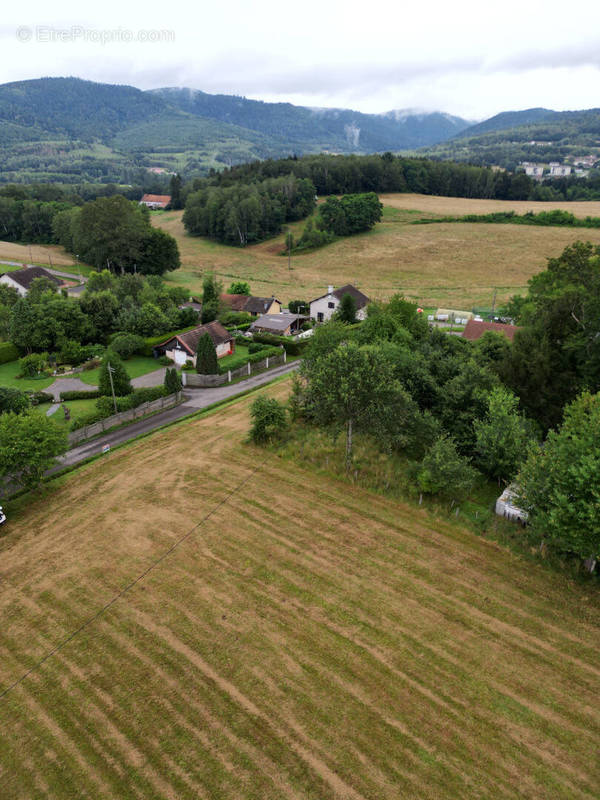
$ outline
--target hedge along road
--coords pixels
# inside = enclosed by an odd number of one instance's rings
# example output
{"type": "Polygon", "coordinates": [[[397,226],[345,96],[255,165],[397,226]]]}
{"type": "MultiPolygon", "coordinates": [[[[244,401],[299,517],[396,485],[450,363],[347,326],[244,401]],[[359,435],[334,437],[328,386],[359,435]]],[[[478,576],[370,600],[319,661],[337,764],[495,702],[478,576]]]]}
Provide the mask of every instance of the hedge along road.
{"type": "Polygon", "coordinates": [[[113,447],[150,432],[216,404],[266,384],[298,368],[300,364],[299,360],[259,374],[238,383],[209,389],[185,389],[186,400],[180,405],[97,437],[70,450],[58,460],[59,465],[48,472],[51,474],[65,467],[74,465],[90,457],[101,453],[104,446],[109,445],[113,447]]]}

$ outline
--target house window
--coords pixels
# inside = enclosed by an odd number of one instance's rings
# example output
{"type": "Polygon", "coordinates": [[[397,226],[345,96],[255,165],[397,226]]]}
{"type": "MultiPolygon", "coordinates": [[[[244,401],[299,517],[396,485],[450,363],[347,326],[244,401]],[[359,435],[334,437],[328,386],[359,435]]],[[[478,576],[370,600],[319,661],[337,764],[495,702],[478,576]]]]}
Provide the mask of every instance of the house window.
{"type": "Polygon", "coordinates": [[[323,322],[324,317],[323,312],[318,312],[317,315],[317,321],[319,322],[323,322]]]}
{"type": "Polygon", "coordinates": [[[329,303],[328,301],[328,308],[333,309],[335,308],[335,303],[330,301],[329,303]]]}

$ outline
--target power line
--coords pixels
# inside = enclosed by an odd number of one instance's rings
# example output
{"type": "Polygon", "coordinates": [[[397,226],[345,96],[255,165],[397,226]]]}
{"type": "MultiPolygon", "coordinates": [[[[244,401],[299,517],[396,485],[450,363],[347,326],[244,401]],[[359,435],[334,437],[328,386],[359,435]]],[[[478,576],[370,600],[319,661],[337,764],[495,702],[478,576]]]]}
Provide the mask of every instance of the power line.
{"type": "Polygon", "coordinates": [[[128,584],[120,590],[105,604],[40,659],[11,684],[0,691],[0,699],[4,698],[7,694],[19,685],[30,675],[39,669],[44,663],[61,650],[80,633],[98,619],[122,597],[145,578],[153,570],[166,559],[186,540],[199,528],[204,524],[244,486],[259,470],[266,462],[266,457],[235,487],[212,509],[195,525],[172,544],[169,548],[128,584]]]}

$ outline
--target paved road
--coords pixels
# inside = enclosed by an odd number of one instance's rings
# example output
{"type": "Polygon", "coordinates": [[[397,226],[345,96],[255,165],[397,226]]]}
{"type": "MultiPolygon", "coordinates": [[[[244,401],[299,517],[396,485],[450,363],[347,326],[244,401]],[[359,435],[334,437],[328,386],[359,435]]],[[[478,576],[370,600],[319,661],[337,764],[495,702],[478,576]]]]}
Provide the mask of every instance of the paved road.
{"type": "Polygon", "coordinates": [[[49,472],[54,472],[63,467],[72,465],[101,452],[104,445],[117,445],[172,422],[190,415],[217,402],[228,399],[269,382],[298,368],[300,362],[296,361],[259,374],[237,384],[223,386],[212,389],[186,389],[185,393],[186,399],[184,403],[148,418],[109,433],[71,449],[59,461],[59,465],[49,472]]]}

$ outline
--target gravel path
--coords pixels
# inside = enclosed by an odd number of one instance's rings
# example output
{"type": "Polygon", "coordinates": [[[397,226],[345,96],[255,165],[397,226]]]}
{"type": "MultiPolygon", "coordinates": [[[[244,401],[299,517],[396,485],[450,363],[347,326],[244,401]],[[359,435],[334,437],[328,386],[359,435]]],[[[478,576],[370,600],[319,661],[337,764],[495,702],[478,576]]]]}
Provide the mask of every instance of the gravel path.
{"type": "Polygon", "coordinates": [[[65,378],[57,378],[54,383],[49,386],[45,391],[53,395],[55,402],[60,402],[60,392],[67,391],[97,391],[97,386],[85,383],[78,378],[73,378],[67,377],[65,378]]]}
{"type": "Polygon", "coordinates": [[[53,403],[50,407],[46,412],[46,416],[48,417],[54,414],[60,407],[60,403],[53,403]]]}

